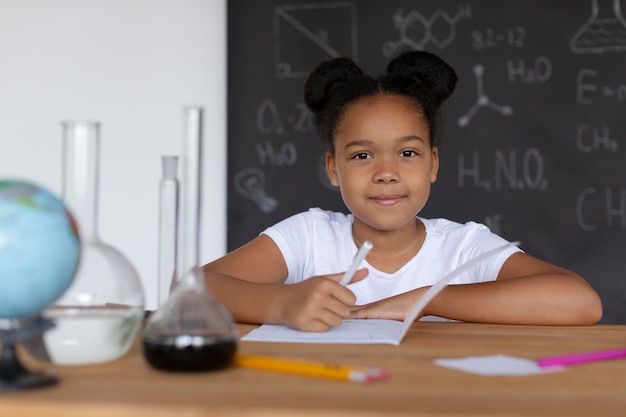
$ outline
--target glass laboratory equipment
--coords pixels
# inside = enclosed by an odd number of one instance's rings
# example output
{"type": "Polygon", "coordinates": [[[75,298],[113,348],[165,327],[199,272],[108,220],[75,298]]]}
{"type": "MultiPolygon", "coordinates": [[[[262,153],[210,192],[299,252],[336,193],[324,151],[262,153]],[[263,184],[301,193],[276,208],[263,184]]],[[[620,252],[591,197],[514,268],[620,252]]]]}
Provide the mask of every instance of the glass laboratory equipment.
{"type": "Polygon", "coordinates": [[[178,156],[165,155],[161,157],[162,161],[162,177],[159,183],[159,196],[160,200],[159,215],[159,251],[158,258],[159,262],[158,269],[158,307],[161,308],[169,296],[176,274],[177,268],[176,268],[178,248],[178,216],[179,182],[177,178],[177,174],[178,156]]]}
{"type": "Polygon", "coordinates": [[[184,113],[185,129],[182,158],[182,178],[181,209],[182,223],[181,238],[182,248],[181,269],[178,280],[165,304],[150,316],[144,328],[142,342],[143,353],[148,363],[154,368],[167,371],[197,372],[218,370],[231,366],[237,347],[237,331],[231,313],[210,294],[205,285],[199,261],[201,184],[202,172],[202,107],[186,107],[184,113]]]}
{"type": "Polygon", "coordinates": [[[100,124],[96,122],[77,123],[69,121],[62,123],[64,152],[62,198],[76,220],[81,242],[81,255],[77,272],[73,282],[61,298],[43,312],[43,316],[54,321],[56,326],[44,334],[43,341],[47,355],[53,363],[63,365],[81,365],[107,362],[121,357],[128,351],[140,328],[144,313],[144,294],[138,274],[127,258],[118,250],[100,240],[97,230],[98,216],[97,217],[100,153],[100,124]]]}

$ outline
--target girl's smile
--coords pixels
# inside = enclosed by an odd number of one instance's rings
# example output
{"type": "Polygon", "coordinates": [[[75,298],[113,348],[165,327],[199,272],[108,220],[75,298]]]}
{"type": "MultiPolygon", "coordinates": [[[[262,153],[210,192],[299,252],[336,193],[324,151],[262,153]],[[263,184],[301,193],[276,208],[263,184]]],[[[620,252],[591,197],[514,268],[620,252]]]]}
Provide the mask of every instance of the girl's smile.
{"type": "Polygon", "coordinates": [[[390,195],[377,195],[379,196],[370,197],[371,200],[378,204],[385,206],[389,206],[394,205],[402,201],[405,197],[406,196],[390,195]]]}

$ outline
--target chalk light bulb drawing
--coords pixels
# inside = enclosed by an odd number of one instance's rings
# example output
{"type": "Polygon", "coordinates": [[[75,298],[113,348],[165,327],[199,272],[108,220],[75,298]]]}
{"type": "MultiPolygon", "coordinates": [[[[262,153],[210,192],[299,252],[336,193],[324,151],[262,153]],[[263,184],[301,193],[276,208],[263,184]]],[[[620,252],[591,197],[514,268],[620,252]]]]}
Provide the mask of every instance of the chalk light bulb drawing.
{"type": "Polygon", "coordinates": [[[267,194],[265,190],[265,175],[259,168],[248,168],[239,172],[234,179],[235,188],[239,194],[254,201],[262,212],[269,213],[273,211],[279,204],[277,200],[267,194]]]}

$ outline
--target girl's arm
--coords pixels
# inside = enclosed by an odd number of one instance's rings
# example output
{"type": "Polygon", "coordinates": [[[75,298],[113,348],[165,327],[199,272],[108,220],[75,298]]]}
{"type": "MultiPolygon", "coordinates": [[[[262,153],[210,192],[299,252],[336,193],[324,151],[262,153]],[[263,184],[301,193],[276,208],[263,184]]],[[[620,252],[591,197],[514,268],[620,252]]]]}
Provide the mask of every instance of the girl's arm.
{"type": "MultiPolygon", "coordinates": [[[[325,331],[341,323],[342,318],[348,314],[356,299],[352,292],[340,284],[341,274],[337,274],[310,278],[299,283],[286,285],[282,283],[287,278],[287,268],[281,253],[274,241],[266,235],[261,235],[249,243],[204,267],[205,282],[210,292],[223,304],[227,307],[237,322],[283,324],[297,329],[311,331],[325,331]]],[[[359,271],[352,282],[365,278],[366,271],[359,271]]]]}
{"type": "MultiPolygon", "coordinates": [[[[576,274],[520,252],[511,255],[503,265],[496,281],[446,286],[425,308],[424,315],[433,315],[461,321],[512,324],[545,325],[588,325],[597,323],[602,315],[602,305],[598,295],[585,280],[576,274]]],[[[427,288],[421,288],[394,297],[364,306],[354,308],[350,317],[361,318],[383,318],[403,320],[407,313],[427,288]]]]}

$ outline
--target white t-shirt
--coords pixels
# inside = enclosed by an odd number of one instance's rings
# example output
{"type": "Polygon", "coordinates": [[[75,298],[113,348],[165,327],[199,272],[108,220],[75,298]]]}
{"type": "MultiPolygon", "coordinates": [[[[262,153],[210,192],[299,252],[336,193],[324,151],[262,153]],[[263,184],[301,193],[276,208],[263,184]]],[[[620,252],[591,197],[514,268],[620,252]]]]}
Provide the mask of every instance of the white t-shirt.
{"type": "MultiPolygon", "coordinates": [[[[417,217],[425,226],[426,234],[425,241],[417,254],[399,270],[391,274],[377,270],[366,261],[360,265],[370,271],[366,278],[349,286],[357,298],[356,305],[365,304],[433,284],[460,265],[489,250],[507,243],[504,239],[493,233],[484,225],[473,222],[462,224],[445,219],[425,219],[417,217]]],[[[292,216],[266,229],[263,233],[272,238],[281,251],[288,269],[286,284],[299,282],[314,276],[346,272],[358,250],[352,236],[353,215],[312,208],[307,211],[292,216]]],[[[514,246],[496,254],[452,280],[451,284],[473,283],[495,280],[505,260],[520,249],[514,246]]]]}

